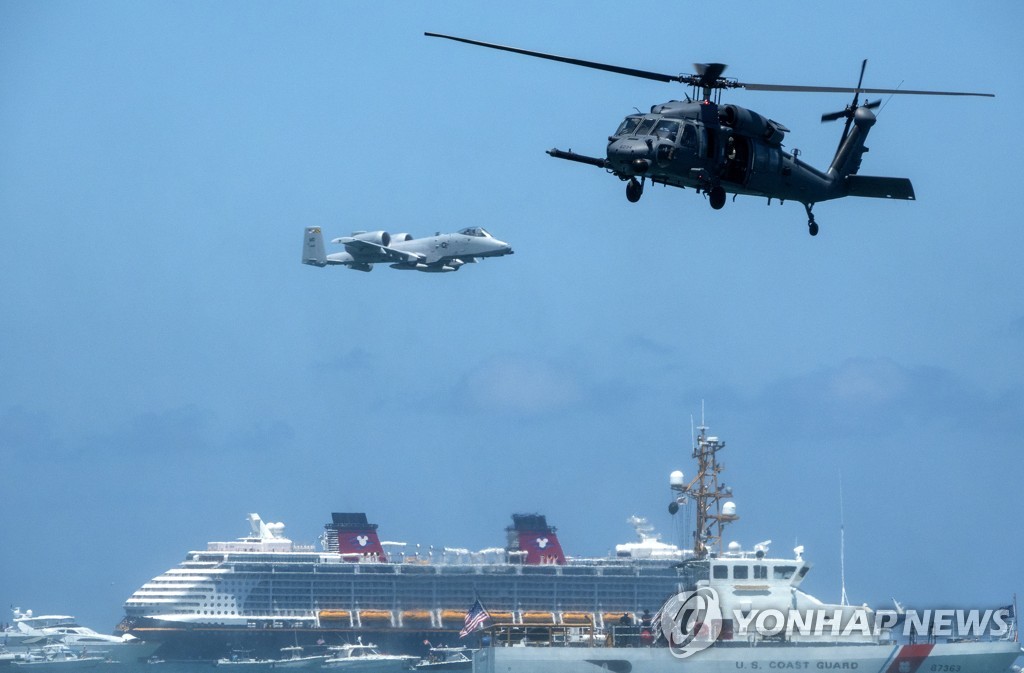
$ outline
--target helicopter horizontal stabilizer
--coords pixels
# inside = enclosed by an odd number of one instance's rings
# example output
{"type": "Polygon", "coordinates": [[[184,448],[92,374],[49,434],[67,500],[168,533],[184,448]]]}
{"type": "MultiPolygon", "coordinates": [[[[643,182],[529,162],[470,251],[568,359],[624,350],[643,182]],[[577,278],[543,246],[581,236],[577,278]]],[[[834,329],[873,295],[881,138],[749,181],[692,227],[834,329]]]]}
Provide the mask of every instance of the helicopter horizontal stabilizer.
{"type": "Polygon", "coordinates": [[[845,178],[847,194],[853,196],[907,200],[915,200],[914,190],[910,180],[906,178],[880,177],[856,175],[850,175],[845,178]]]}

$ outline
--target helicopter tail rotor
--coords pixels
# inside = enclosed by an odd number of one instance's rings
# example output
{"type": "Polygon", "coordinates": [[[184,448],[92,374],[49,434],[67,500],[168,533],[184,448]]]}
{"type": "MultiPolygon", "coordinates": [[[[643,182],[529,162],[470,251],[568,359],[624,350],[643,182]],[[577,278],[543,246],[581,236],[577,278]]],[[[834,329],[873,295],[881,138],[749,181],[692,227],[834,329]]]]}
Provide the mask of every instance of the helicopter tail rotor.
{"type": "Polygon", "coordinates": [[[859,95],[862,89],[863,79],[867,63],[867,59],[863,59],[857,86],[854,90],[854,96],[851,104],[847,106],[844,110],[823,114],[821,118],[822,122],[833,121],[843,117],[847,120],[844,130],[843,137],[845,138],[852,120],[855,112],[858,107],[859,95]]]}

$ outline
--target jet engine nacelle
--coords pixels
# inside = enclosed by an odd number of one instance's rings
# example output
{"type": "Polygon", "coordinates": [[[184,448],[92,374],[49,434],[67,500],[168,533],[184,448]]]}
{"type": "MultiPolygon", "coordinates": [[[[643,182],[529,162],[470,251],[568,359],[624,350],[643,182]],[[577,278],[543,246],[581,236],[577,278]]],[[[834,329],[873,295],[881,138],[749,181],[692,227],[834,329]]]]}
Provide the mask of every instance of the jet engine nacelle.
{"type": "Polygon", "coordinates": [[[409,241],[413,240],[413,236],[407,233],[398,233],[396,234],[392,234],[391,237],[392,242],[402,242],[409,241]]]}
{"type": "Polygon", "coordinates": [[[352,233],[352,238],[369,242],[384,246],[389,246],[391,241],[391,237],[389,233],[385,231],[375,231],[373,232],[360,231],[352,233]]]}
{"type": "Polygon", "coordinates": [[[784,136],[784,127],[768,119],[757,113],[742,107],[730,104],[722,107],[720,115],[721,123],[742,134],[755,137],[760,137],[772,144],[780,144],[784,136]]]}

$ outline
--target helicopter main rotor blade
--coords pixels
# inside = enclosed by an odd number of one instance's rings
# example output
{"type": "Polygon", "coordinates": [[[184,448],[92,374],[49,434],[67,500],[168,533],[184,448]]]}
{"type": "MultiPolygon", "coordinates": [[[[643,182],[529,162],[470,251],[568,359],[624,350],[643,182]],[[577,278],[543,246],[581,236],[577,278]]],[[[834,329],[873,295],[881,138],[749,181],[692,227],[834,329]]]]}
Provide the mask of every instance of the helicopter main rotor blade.
{"type": "Polygon", "coordinates": [[[430,32],[424,32],[425,36],[442,38],[464,43],[531,56],[625,75],[664,82],[681,82],[685,79],[678,75],[670,75],[612,65],[549,54],[458,37],[430,32]]]}
{"type": "Polygon", "coordinates": [[[916,95],[956,96],[969,96],[994,97],[996,94],[986,93],[940,91],[893,89],[873,88],[867,87],[861,88],[812,86],[763,84],[738,82],[736,87],[754,91],[806,92],[837,93],[858,93],[916,95]]]}
{"type": "Polygon", "coordinates": [[[994,97],[994,94],[981,93],[933,91],[921,91],[897,89],[834,87],[746,83],[720,77],[725,68],[723,64],[708,64],[695,66],[704,74],[692,75],[672,75],[567,57],[431,32],[425,32],[424,36],[441,38],[473,45],[525,55],[594,69],[667,83],[674,82],[695,86],[716,89],[744,88],[753,91],[846,93],[863,93],[917,95],[968,96],[994,97]]]}

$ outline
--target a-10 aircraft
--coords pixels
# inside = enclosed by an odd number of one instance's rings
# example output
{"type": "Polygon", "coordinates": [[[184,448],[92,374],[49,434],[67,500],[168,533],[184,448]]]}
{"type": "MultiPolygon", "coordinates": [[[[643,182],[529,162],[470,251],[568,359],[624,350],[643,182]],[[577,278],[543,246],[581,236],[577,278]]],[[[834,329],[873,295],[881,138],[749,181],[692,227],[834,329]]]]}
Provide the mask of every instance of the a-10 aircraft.
{"type": "Polygon", "coordinates": [[[350,236],[333,239],[332,243],[343,244],[346,251],[326,254],[320,227],[305,228],[302,256],[302,263],[321,267],[329,265],[343,265],[351,269],[368,272],[378,263],[390,263],[391,268],[439,273],[456,271],[466,263],[475,263],[478,258],[503,256],[514,253],[510,245],[493,237],[483,227],[468,227],[457,232],[416,239],[407,233],[391,234],[385,231],[355,232],[350,236]]]}

